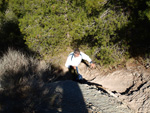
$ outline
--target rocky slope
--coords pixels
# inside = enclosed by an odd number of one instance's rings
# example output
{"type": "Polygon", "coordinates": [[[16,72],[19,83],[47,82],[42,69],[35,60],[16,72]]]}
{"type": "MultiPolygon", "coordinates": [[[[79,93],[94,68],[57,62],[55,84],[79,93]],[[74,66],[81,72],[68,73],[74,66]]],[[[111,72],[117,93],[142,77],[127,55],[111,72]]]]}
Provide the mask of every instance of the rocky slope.
{"type": "Polygon", "coordinates": [[[132,62],[133,63],[126,63],[126,67],[125,68],[121,68],[117,70],[104,70],[99,67],[96,67],[98,68],[92,70],[83,64],[80,65],[80,72],[84,77],[86,79],[92,82],[102,85],[102,87],[112,94],[113,96],[118,98],[120,100],[125,104],[129,106],[135,113],[149,113],[150,111],[150,69],[146,69],[146,68],[139,64],[136,64],[132,62]]]}
{"type": "Polygon", "coordinates": [[[52,102],[55,107],[53,110],[54,113],[58,112],[65,113],[132,113],[134,112],[130,109],[115,97],[111,96],[107,93],[97,89],[94,85],[81,84],[70,80],[65,80],[67,81],[58,81],[54,83],[51,84],[51,85],[53,89],[54,99],[53,99],[54,101],[52,102]]]}

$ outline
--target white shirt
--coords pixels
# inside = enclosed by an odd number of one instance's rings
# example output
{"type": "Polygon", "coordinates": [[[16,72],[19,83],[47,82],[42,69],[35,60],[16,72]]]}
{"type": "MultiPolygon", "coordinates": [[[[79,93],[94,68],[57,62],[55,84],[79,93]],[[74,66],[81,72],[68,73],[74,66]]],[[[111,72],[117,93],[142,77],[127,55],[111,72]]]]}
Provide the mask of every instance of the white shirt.
{"type": "Polygon", "coordinates": [[[84,53],[82,52],[79,53],[81,54],[77,57],[74,57],[74,52],[71,52],[69,55],[65,64],[66,67],[69,68],[69,66],[78,66],[81,62],[82,59],[87,60],[89,62],[91,62],[92,61],[90,57],[84,53]]]}

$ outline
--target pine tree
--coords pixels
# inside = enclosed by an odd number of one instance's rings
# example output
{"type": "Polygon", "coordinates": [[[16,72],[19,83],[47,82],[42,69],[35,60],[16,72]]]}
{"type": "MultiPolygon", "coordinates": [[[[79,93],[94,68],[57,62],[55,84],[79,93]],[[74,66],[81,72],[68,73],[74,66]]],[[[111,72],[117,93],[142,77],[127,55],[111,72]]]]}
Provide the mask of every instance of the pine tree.
{"type": "Polygon", "coordinates": [[[79,47],[83,45],[89,49],[87,51],[91,50],[91,51],[95,56],[98,62],[104,64],[108,64],[115,61],[118,57],[113,54],[115,50],[111,48],[118,43],[116,40],[123,40],[119,36],[117,32],[123,27],[125,27],[128,23],[128,15],[125,14],[122,7],[121,8],[117,8],[121,3],[117,6],[113,5],[113,3],[105,0],[71,0],[73,1],[67,0],[50,0],[52,1],[46,0],[22,0],[18,1],[10,0],[9,3],[10,7],[13,11],[19,18],[19,26],[22,34],[24,34],[24,39],[29,48],[41,54],[41,56],[45,56],[47,54],[53,55],[57,55],[57,53],[61,51],[65,51],[65,48],[73,46],[74,47],[79,47]],[[99,48],[104,48],[101,52],[99,48]]]}
{"type": "Polygon", "coordinates": [[[73,6],[76,5],[67,0],[57,1],[53,1],[45,0],[45,2],[39,1],[27,1],[24,3],[25,13],[26,11],[25,16],[19,20],[20,22],[20,26],[22,33],[26,34],[25,38],[27,45],[35,51],[37,51],[40,53],[51,53],[53,54],[58,51],[62,49],[63,49],[69,45],[71,45],[71,42],[75,40],[80,39],[86,35],[86,31],[88,24],[88,20],[86,14],[82,8],[81,7],[77,7],[73,6]]]}

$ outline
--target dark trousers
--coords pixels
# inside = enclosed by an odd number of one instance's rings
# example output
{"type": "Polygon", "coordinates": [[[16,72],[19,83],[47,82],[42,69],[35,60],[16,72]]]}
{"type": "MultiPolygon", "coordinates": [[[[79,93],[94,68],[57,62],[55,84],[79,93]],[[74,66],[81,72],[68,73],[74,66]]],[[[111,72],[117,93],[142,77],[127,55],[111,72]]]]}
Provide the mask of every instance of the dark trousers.
{"type": "Polygon", "coordinates": [[[74,69],[71,65],[69,68],[69,72],[71,73],[73,80],[77,80],[78,76],[78,69],[74,69]]]}

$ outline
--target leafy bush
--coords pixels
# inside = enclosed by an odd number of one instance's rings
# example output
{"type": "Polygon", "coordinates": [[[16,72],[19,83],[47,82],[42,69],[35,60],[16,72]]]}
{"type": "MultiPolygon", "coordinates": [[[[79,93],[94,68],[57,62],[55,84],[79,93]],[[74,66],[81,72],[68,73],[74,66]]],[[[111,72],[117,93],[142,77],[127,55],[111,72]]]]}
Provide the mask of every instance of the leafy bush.
{"type": "Polygon", "coordinates": [[[124,49],[123,46],[120,46],[121,43],[117,44],[116,44],[112,46],[105,47],[103,48],[104,47],[98,48],[96,49],[94,54],[96,59],[95,59],[97,63],[99,63],[101,65],[107,65],[116,63],[120,63],[124,58],[128,58],[128,51],[127,51],[128,49],[125,45],[124,49]]]}
{"type": "Polygon", "coordinates": [[[25,15],[21,18],[19,19],[21,32],[25,35],[24,39],[26,40],[26,44],[27,44],[29,48],[40,53],[43,57],[44,54],[47,54],[56,55],[58,52],[66,50],[64,49],[69,46],[73,40],[80,39],[85,36],[86,36],[86,31],[88,23],[87,17],[84,11],[81,7],[76,7],[74,6],[75,4],[68,1],[62,0],[64,1],[53,1],[45,0],[45,2],[39,1],[32,1],[28,0],[28,2],[24,3],[25,15]]]}
{"type": "Polygon", "coordinates": [[[122,14],[122,10],[118,10],[111,8],[109,8],[105,11],[101,10],[105,8],[106,1],[102,0],[97,0],[93,2],[92,2],[88,0],[84,2],[77,1],[73,1],[71,2],[63,0],[64,1],[48,1],[48,0],[44,2],[40,1],[36,2],[33,1],[25,2],[23,6],[24,6],[25,14],[22,18],[19,19],[21,32],[25,35],[24,39],[26,40],[26,44],[27,44],[29,48],[40,53],[43,57],[46,54],[57,55],[59,51],[64,51],[66,47],[71,46],[79,47],[79,43],[82,45],[84,44],[86,45],[89,43],[93,43],[91,48],[94,47],[94,48],[98,48],[102,47],[106,49],[102,49],[107,52],[102,54],[100,53],[101,57],[104,57],[109,59],[105,59],[105,62],[114,62],[114,60],[108,56],[106,55],[111,54],[113,54],[113,51],[107,50],[108,46],[112,46],[117,42],[114,42],[118,37],[117,33],[115,32],[127,24],[127,20],[128,16],[123,13],[122,14]],[[89,39],[89,35],[90,37],[92,39],[89,39]],[[96,7],[93,6],[96,4],[96,7]],[[93,41],[90,40],[95,40],[93,41]]]}
{"type": "MultiPolygon", "coordinates": [[[[3,5],[2,10],[3,8],[2,12],[0,9],[0,41],[1,39],[0,44],[0,51],[4,51],[8,49],[8,47],[20,48],[20,49],[25,47],[27,46],[23,43],[26,42],[22,39],[22,35],[19,28],[18,24],[19,22],[18,23],[18,18],[15,13],[14,13],[12,9],[5,7],[7,6],[5,2],[3,0],[2,4],[3,2],[2,7],[3,5]]],[[[0,54],[1,56],[1,52],[0,54]]]]}
{"type": "MultiPolygon", "coordinates": [[[[39,0],[35,1],[27,0],[22,0],[18,1],[10,0],[5,2],[5,6],[3,2],[0,3],[0,7],[4,6],[7,11],[2,12],[9,12],[6,16],[10,18],[15,15],[19,20],[19,27],[21,32],[19,36],[21,39],[24,34],[24,39],[27,46],[32,50],[40,54],[44,59],[47,56],[58,56],[58,53],[64,52],[68,46],[69,48],[76,47],[87,47],[90,54],[94,54],[96,62],[102,65],[111,63],[116,62],[125,56],[132,56],[136,48],[144,45],[147,48],[149,44],[148,39],[150,34],[148,30],[150,25],[149,18],[149,0],[143,1],[144,0],[136,1],[129,1],[125,0],[119,1],[95,0],[70,0],[72,1],[64,0],[43,0],[45,1],[39,0]],[[121,56],[115,55],[119,47],[119,52],[124,51],[127,51],[121,56]],[[117,49],[113,47],[117,45],[117,49]],[[97,50],[102,50],[100,51],[97,52],[97,50]],[[102,47],[103,49],[98,49],[102,47]],[[118,43],[122,42],[122,44],[118,43]]],[[[16,34],[10,33],[9,37],[15,37],[16,34]]],[[[3,34],[0,30],[0,34],[4,35],[3,34]]],[[[0,20],[5,20],[4,18],[0,20]]]]}
{"type": "Polygon", "coordinates": [[[110,64],[117,62],[122,59],[126,56],[128,56],[128,48],[129,48],[127,44],[128,41],[121,39],[120,38],[117,31],[118,31],[122,28],[128,25],[128,15],[127,15],[121,12],[123,11],[118,9],[117,11],[112,8],[110,8],[106,10],[97,18],[94,18],[93,26],[91,30],[89,30],[89,36],[82,41],[84,41],[91,46],[90,49],[92,50],[91,54],[91,55],[93,54],[95,61],[101,65],[110,64]],[[92,46],[92,49],[91,48],[92,46]]]}

